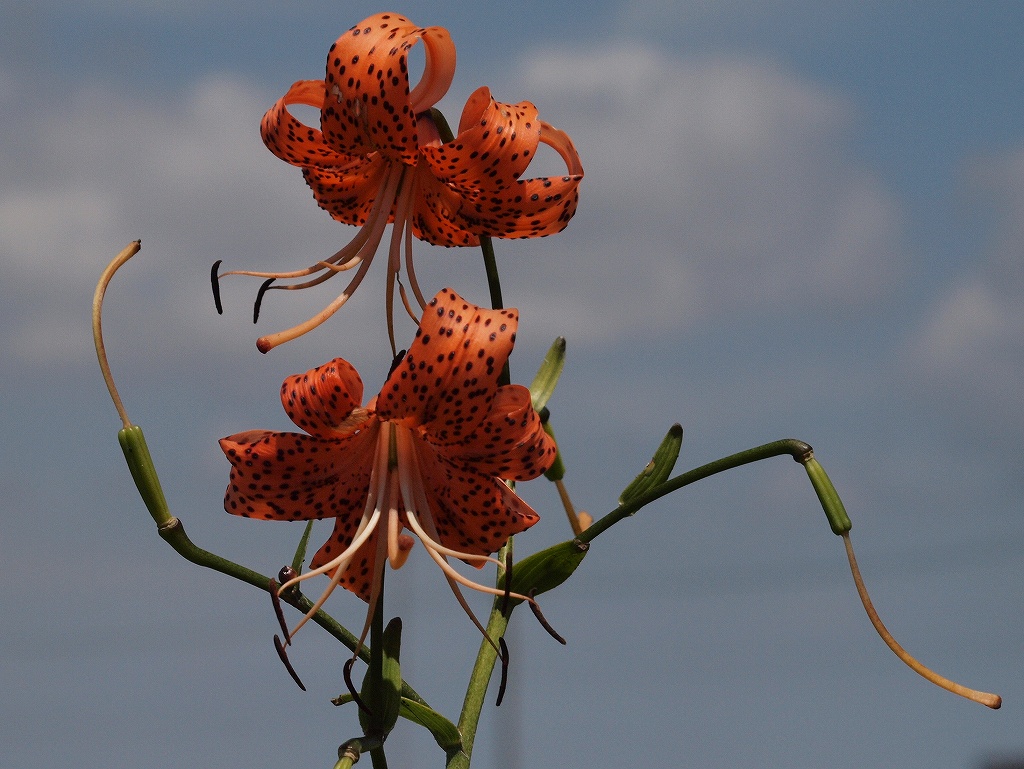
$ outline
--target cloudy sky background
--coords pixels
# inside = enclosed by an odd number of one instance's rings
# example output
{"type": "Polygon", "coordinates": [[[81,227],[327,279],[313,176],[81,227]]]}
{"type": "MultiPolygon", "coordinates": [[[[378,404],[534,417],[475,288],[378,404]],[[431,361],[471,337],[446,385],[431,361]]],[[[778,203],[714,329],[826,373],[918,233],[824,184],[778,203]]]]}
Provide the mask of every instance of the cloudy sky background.
{"type": "MultiPolygon", "coordinates": [[[[512,375],[527,382],[556,334],[568,337],[569,366],[551,406],[577,503],[602,515],[676,420],[686,429],[680,470],[783,436],[809,441],[849,507],[860,561],[881,616],[908,649],[944,675],[1005,696],[997,714],[935,689],[901,666],[868,627],[835,539],[799,466],[781,458],[705,481],[648,508],[599,539],[574,579],[543,602],[548,618],[570,641],[559,648],[525,614],[513,620],[510,696],[500,710],[487,707],[475,758],[480,767],[617,765],[966,768],[1024,751],[1024,573],[1020,437],[1024,431],[1024,119],[1020,4],[771,1],[546,3],[378,6],[365,3],[15,2],[4,7],[0,36],[0,345],[5,426],[0,488],[5,501],[0,546],[4,581],[0,721],[3,767],[331,766],[336,745],[357,733],[355,712],[326,702],[341,691],[342,650],[314,627],[300,635],[292,658],[311,691],[295,689],[272,652],[273,617],[264,594],[189,565],[161,542],[137,498],[114,438],[119,425],[94,363],[87,318],[94,282],[105,263],[134,237],[144,249],[112,282],[104,321],[112,364],[132,418],[145,427],[172,507],[197,543],[270,574],[291,557],[298,528],[231,518],[220,507],[228,469],[215,440],[246,428],[289,428],[276,396],[281,378],[341,354],[356,363],[371,394],[386,376],[382,265],[330,325],[262,357],[248,315],[257,281],[225,282],[225,316],[216,317],[208,291],[208,267],[216,258],[233,267],[304,266],[352,237],[315,206],[298,173],[262,148],[258,120],[293,80],[320,77],[328,45],[352,23],[383,9],[451,29],[460,64],[444,109],[454,123],[470,91],[487,83],[500,101],[534,100],[543,118],[571,133],[587,169],[578,216],[558,238],[497,244],[507,302],[523,312],[512,375]]],[[[437,707],[455,719],[478,636],[421,550],[389,583],[389,611],[405,617],[405,676],[437,707]]],[[[487,300],[478,254],[416,246],[424,291],[451,285],[481,304],[487,300]]],[[[569,536],[552,487],[537,481],[521,489],[544,519],[517,543],[521,555],[569,536]]],[[[259,329],[284,328],[316,311],[332,293],[268,296],[259,329]]],[[[402,727],[388,744],[393,767],[442,761],[429,737],[402,727]]],[[[352,627],[362,622],[362,603],[337,595],[329,608],[352,627]]],[[[558,172],[557,159],[539,157],[538,174],[558,172]]]]}

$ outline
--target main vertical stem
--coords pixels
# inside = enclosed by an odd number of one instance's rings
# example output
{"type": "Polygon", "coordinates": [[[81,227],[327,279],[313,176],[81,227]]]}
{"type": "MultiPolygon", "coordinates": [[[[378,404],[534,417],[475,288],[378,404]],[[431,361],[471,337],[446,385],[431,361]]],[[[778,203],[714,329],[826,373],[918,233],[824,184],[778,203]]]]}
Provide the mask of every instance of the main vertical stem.
{"type": "MultiPolygon", "coordinates": [[[[510,615],[501,611],[502,600],[498,599],[494,602],[486,630],[487,638],[483,639],[470,678],[458,726],[462,739],[462,751],[449,758],[447,769],[467,769],[470,763],[476,733],[489,682],[493,673],[498,654],[494,644],[504,635],[510,615]]],[[[480,241],[491,301],[492,309],[502,309],[504,306],[496,260],[491,238],[487,236],[481,236],[480,241]]],[[[511,537],[498,553],[498,560],[504,563],[512,556],[513,542],[511,537]]],[[[499,386],[510,384],[511,380],[509,364],[507,360],[498,380],[499,386]]]]}
{"type": "MultiPolygon", "coordinates": [[[[502,638],[507,628],[510,613],[506,614],[501,611],[502,598],[498,597],[494,602],[486,630],[488,638],[483,639],[470,678],[458,726],[462,739],[462,752],[452,757],[447,764],[447,769],[465,769],[469,766],[479,721],[488,687],[498,655],[492,641],[502,638]]],[[[499,552],[498,559],[503,562],[511,555],[513,546],[511,538],[499,552]]]]}
{"type": "MultiPolygon", "coordinates": [[[[495,254],[491,238],[487,236],[480,236],[480,243],[489,289],[491,304],[493,309],[503,309],[504,305],[495,254]]],[[[510,384],[511,380],[509,364],[507,360],[498,381],[499,386],[510,384]]]]}

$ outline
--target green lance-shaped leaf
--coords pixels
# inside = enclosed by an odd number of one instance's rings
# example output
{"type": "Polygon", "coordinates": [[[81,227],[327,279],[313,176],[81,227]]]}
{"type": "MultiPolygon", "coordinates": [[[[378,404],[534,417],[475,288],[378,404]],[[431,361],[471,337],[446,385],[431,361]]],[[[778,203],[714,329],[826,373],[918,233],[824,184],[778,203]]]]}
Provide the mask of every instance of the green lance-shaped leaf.
{"type": "Polygon", "coordinates": [[[462,749],[462,739],[458,728],[449,720],[434,710],[422,704],[406,698],[402,698],[400,712],[401,716],[427,729],[432,735],[439,746],[449,755],[462,749]]]}
{"type": "MultiPolygon", "coordinates": [[[[525,595],[539,595],[560,585],[570,577],[582,561],[589,548],[589,544],[573,539],[549,547],[514,564],[510,589],[514,593],[525,595]]],[[[505,589],[505,579],[503,575],[498,581],[498,589],[505,589]]],[[[520,603],[521,599],[510,598],[510,607],[520,603]]]]}
{"type": "Polygon", "coordinates": [[[534,409],[538,411],[545,407],[556,387],[564,367],[566,340],[562,337],[558,337],[551,346],[529,388],[534,409]]]}
{"type": "Polygon", "coordinates": [[[309,540],[312,530],[314,521],[311,518],[307,523],[296,549],[291,565],[293,571],[297,574],[301,573],[301,569],[305,559],[309,540]]]}
{"type": "Polygon", "coordinates": [[[639,497],[665,481],[670,476],[680,452],[683,430],[679,424],[674,424],[670,429],[656,451],[652,459],[636,478],[624,489],[618,500],[620,505],[627,503],[639,497]]]}
{"type": "MultiPolygon", "coordinates": [[[[370,713],[360,710],[360,724],[368,736],[386,737],[394,727],[400,712],[402,682],[400,666],[400,650],[402,625],[400,617],[395,617],[388,624],[384,630],[379,643],[375,643],[371,649],[370,662],[360,696],[370,713]]],[[[381,611],[382,607],[378,604],[377,611],[381,611]]]]}
{"type": "Polygon", "coordinates": [[[142,428],[136,424],[118,431],[118,439],[130,470],[139,492],[148,510],[158,526],[164,526],[173,519],[161,486],[142,428]]]}

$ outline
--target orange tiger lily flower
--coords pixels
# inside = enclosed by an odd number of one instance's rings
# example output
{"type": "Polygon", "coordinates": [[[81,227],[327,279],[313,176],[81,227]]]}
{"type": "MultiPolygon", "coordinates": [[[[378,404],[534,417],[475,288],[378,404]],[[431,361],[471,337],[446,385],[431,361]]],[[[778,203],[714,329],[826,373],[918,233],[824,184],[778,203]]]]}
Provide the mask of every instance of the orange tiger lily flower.
{"type": "Polygon", "coordinates": [[[378,396],[362,407],[362,382],[352,365],[339,358],[284,382],[280,395],[287,414],[307,434],[248,431],[219,441],[232,467],[224,508],[235,515],[272,520],[336,519],[333,534],[312,559],[309,571],[282,585],[281,589],[322,573],[331,576],[329,585],[289,638],[316,612],[339,583],[374,606],[383,582],[385,560],[397,569],[404,563],[416,536],[441,569],[465,609],[459,584],[493,595],[502,592],[467,579],[447,562],[453,557],[482,567],[511,535],[524,531],[538,520],[537,514],[502,481],[537,478],[553,464],[557,447],[544,430],[525,386],[496,384],[513,346],[519,317],[515,310],[487,310],[467,302],[448,288],[429,302],[412,346],[391,373],[378,396]]]}
{"type": "Polygon", "coordinates": [[[425,305],[412,265],[412,237],[440,246],[476,246],[481,235],[503,238],[539,237],[562,231],[575,212],[583,169],[570,137],[541,120],[532,103],[507,104],[495,101],[486,87],[476,90],[466,103],[455,139],[444,144],[429,110],[448,91],[455,69],[455,48],[447,31],[439,27],[420,28],[398,14],[379,14],[366,19],[341,36],[329,51],[325,80],[297,81],[263,118],[261,131],[265,144],[278,157],[301,168],[318,204],[338,221],[360,227],[352,241],[336,253],[308,268],[289,272],[230,271],[271,279],[315,278],[274,288],[298,289],[316,285],[343,271],[359,267],[347,288],[322,312],[292,329],[262,337],[257,344],[263,353],[320,325],[347,301],[364,277],[388,224],[393,222],[388,263],[387,318],[392,329],[393,291],[404,253],[408,281],[421,308],[425,305]],[[554,148],[567,165],[566,176],[521,180],[541,142],[554,148]],[[406,53],[421,40],[425,50],[425,67],[420,83],[410,90],[406,53]],[[301,123],[287,109],[297,103],[321,110],[320,130],[301,123]]]}

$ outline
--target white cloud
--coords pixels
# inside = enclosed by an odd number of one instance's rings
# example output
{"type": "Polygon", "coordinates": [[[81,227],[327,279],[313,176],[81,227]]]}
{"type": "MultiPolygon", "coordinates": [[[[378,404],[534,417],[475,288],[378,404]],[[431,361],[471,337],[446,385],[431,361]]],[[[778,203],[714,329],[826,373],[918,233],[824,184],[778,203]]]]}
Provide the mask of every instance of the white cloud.
{"type": "MultiPolygon", "coordinates": [[[[298,171],[270,155],[259,138],[259,120],[278,95],[261,92],[237,78],[213,75],[198,82],[182,94],[153,92],[140,98],[122,94],[95,82],[64,86],[59,104],[32,95],[34,90],[15,86],[4,91],[5,122],[16,114],[23,123],[38,127],[34,132],[7,132],[12,138],[0,151],[6,187],[0,194],[0,259],[6,266],[3,346],[27,363],[66,362],[91,356],[85,326],[92,289],[104,265],[129,241],[142,237],[143,251],[110,294],[137,320],[143,316],[156,337],[139,341],[138,353],[161,357],[183,339],[194,340],[196,355],[231,343],[210,326],[217,323],[208,286],[208,268],[216,258],[235,268],[266,268],[271,265],[304,266],[333,251],[355,231],[336,224],[316,206],[298,171]]],[[[223,287],[230,318],[221,320],[218,327],[257,336],[246,322],[259,280],[238,278],[223,287]]],[[[283,303],[275,293],[267,300],[264,328],[285,327],[312,314],[334,296],[328,287],[306,301],[283,303]]],[[[348,308],[357,319],[370,309],[348,308]]]]}
{"type": "Polygon", "coordinates": [[[929,368],[936,371],[951,371],[982,350],[990,353],[992,345],[997,345],[1004,336],[1017,337],[1024,328],[1024,323],[1013,307],[1007,307],[984,280],[974,278],[959,281],[949,294],[935,303],[919,340],[918,355],[929,368]]]}
{"type": "Polygon", "coordinates": [[[967,185],[973,201],[994,211],[993,227],[986,251],[968,273],[959,276],[932,304],[907,344],[907,367],[923,386],[954,392],[974,407],[973,415],[984,419],[987,427],[1017,426],[1024,417],[1024,403],[1020,395],[1020,382],[1024,380],[1024,276],[1024,148],[975,161],[967,168],[967,185]]]}
{"type": "Polygon", "coordinates": [[[565,235],[540,245],[544,250],[581,249],[601,280],[589,281],[575,269],[545,275],[546,302],[608,308],[633,295],[635,303],[611,322],[567,309],[566,325],[605,339],[626,329],[685,328],[697,320],[735,313],[791,312],[786,305],[799,305],[805,312],[865,306],[891,288],[902,272],[901,217],[897,203],[869,171],[847,157],[852,108],[839,97],[788,72],[761,62],[732,60],[687,61],[639,44],[610,50],[543,53],[532,57],[522,90],[541,107],[541,117],[569,131],[581,152],[587,176],[581,187],[580,213],[565,235]]]}
{"type": "MultiPolygon", "coordinates": [[[[651,332],[687,330],[698,322],[736,315],[862,307],[895,281],[901,262],[898,207],[871,174],[846,158],[851,108],[841,99],[780,69],[750,61],[684,61],[650,48],[637,47],[533,55],[522,90],[541,107],[541,116],[574,135],[587,171],[579,214],[565,234],[501,247],[514,297],[538,337],[568,334],[575,344],[606,343],[651,332]]],[[[121,94],[98,83],[64,84],[59,104],[30,97],[32,89],[9,88],[4,108],[42,127],[0,150],[8,185],[0,200],[0,255],[16,267],[22,301],[7,307],[18,350],[35,360],[67,352],[64,345],[39,345],[39,336],[68,339],[81,329],[82,313],[62,298],[89,296],[92,280],[112,254],[136,236],[161,265],[134,300],[170,339],[190,338],[205,346],[228,343],[208,333],[209,298],[202,285],[209,264],[221,257],[232,267],[302,266],[335,248],[352,234],[316,208],[297,171],[268,154],[258,137],[259,119],[278,94],[262,93],[236,77],[212,75],[182,93],[121,94]]],[[[304,303],[271,296],[263,322],[284,328],[320,308],[332,295],[326,288],[304,303]]],[[[420,259],[427,293],[454,282],[451,266],[465,257],[447,252],[420,259]]],[[[246,315],[255,286],[238,282],[225,286],[228,311],[246,315]]],[[[348,323],[376,324],[378,309],[357,299],[345,312],[348,323]]]]}

